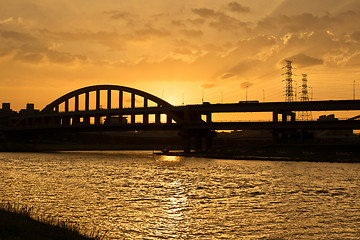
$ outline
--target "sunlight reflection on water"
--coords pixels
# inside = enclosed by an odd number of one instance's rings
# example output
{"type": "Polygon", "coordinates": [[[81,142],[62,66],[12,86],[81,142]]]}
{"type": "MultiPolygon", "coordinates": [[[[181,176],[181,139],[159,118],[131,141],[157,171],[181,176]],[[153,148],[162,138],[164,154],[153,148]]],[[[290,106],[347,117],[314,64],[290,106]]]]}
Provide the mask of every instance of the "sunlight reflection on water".
{"type": "Polygon", "coordinates": [[[23,204],[34,207],[40,214],[48,215],[77,223],[90,231],[95,228],[104,231],[109,230],[108,239],[305,239],[359,239],[360,225],[360,164],[289,162],[236,161],[166,156],[155,156],[148,152],[114,152],[11,153],[0,153],[0,200],[23,204]]]}

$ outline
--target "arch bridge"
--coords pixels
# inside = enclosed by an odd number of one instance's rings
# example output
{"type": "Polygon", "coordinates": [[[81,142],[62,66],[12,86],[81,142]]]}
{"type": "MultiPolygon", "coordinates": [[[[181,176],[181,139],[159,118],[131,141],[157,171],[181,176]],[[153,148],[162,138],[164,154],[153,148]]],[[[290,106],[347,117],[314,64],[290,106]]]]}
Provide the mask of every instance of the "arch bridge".
{"type": "Polygon", "coordinates": [[[13,128],[38,128],[61,127],[84,127],[104,125],[110,127],[125,125],[147,125],[152,123],[158,125],[163,124],[172,125],[181,124],[184,120],[183,114],[174,111],[174,106],[167,102],[153,95],[137,89],[122,86],[110,85],[98,85],[83,88],[73,91],[62,96],[50,103],[37,114],[24,114],[11,120],[9,126],[13,128]]]}

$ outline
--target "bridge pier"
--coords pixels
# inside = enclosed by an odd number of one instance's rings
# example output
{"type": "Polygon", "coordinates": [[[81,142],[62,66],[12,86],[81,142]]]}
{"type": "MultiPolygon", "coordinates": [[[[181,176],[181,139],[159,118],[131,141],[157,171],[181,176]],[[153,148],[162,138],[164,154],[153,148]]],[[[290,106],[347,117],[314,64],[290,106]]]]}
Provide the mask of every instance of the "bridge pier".
{"type": "Polygon", "coordinates": [[[215,132],[210,130],[183,130],[178,134],[183,137],[184,142],[183,143],[184,152],[188,153],[192,151],[190,150],[195,150],[195,152],[206,152],[212,149],[212,145],[213,139],[215,136],[215,132]]]}
{"type": "Polygon", "coordinates": [[[289,119],[288,118],[290,115],[290,121],[292,122],[296,121],[296,113],[294,112],[280,112],[280,113],[277,111],[273,111],[273,122],[278,122],[279,120],[278,115],[281,114],[281,118],[282,122],[288,122],[289,119]]]}

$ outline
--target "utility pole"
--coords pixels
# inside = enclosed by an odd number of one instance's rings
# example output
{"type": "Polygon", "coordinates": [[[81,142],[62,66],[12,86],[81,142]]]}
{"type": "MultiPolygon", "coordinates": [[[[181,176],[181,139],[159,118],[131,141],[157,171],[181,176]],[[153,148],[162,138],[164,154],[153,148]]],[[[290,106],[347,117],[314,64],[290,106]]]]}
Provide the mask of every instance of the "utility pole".
{"type": "Polygon", "coordinates": [[[353,99],[354,101],[356,97],[355,96],[356,92],[355,87],[356,86],[355,83],[356,82],[354,79],[353,84],[353,99]]]}
{"type": "Polygon", "coordinates": [[[263,89],[263,102],[265,102],[265,89],[263,89]]]}
{"type": "Polygon", "coordinates": [[[202,90],[202,103],[204,103],[204,87],[202,90]]]}
{"type": "Polygon", "coordinates": [[[248,87],[247,85],[246,88],[246,103],[248,100],[248,95],[247,97],[248,93],[247,95],[248,87]]]}

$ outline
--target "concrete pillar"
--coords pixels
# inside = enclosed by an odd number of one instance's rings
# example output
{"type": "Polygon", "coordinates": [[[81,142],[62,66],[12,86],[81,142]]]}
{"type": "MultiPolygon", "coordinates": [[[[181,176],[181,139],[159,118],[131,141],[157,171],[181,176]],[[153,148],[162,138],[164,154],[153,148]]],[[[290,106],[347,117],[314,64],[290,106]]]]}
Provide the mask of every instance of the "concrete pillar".
{"type": "Polygon", "coordinates": [[[112,115],[111,114],[107,114],[106,117],[106,124],[111,124],[112,115]]]}
{"type": "Polygon", "coordinates": [[[85,116],[83,120],[84,124],[90,125],[90,117],[89,116],[85,116]]]}
{"type": "Polygon", "coordinates": [[[111,109],[111,90],[108,90],[107,93],[107,109],[111,109]]]}
{"type": "Polygon", "coordinates": [[[72,124],[73,125],[79,124],[80,122],[80,117],[76,115],[74,115],[72,119],[73,119],[72,124]]]}
{"type": "Polygon", "coordinates": [[[273,113],[273,122],[278,122],[278,113],[279,112],[275,111],[273,113]]]}
{"type": "Polygon", "coordinates": [[[70,125],[70,117],[66,117],[68,116],[62,118],[62,125],[66,125],[64,126],[69,125],[70,125]]]}
{"type": "Polygon", "coordinates": [[[207,113],[206,116],[206,121],[207,123],[211,123],[212,121],[212,114],[211,113],[207,113]]]}
{"type": "Polygon", "coordinates": [[[291,112],[290,114],[291,118],[291,121],[294,122],[296,121],[296,113],[295,112],[291,112]]]}
{"type": "Polygon", "coordinates": [[[146,113],[144,113],[143,116],[143,124],[148,124],[149,122],[149,115],[146,113]]]}
{"type": "Polygon", "coordinates": [[[79,97],[77,94],[75,97],[75,112],[79,111],[79,97]]]}
{"type": "Polygon", "coordinates": [[[155,122],[156,124],[160,124],[161,122],[161,113],[160,112],[156,112],[155,115],[155,122]]]}
{"type": "Polygon", "coordinates": [[[136,115],[135,114],[131,114],[131,124],[135,124],[135,117],[136,115]]]}
{"type": "Polygon", "coordinates": [[[95,118],[95,125],[100,125],[101,121],[100,120],[100,115],[96,115],[95,118]]]}
{"type": "Polygon", "coordinates": [[[288,114],[286,113],[282,113],[282,122],[287,122],[287,118],[288,114]]]}
{"type": "Polygon", "coordinates": [[[123,91],[119,91],[119,109],[122,109],[123,107],[123,91]]]}
{"type": "Polygon", "coordinates": [[[89,111],[89,92],[86,92],[85,95],[85,110],[88,111],[89,111]]]}
{"type": "Polygon", "coordinates": [[[135,108],[135,93],[131,93],[131,108],[135,108]]]}
{"type": "Polygon", "coordinates": [[[59,105],[57,105],[54,110],[55,112],[59,112],[59,105]]]}
{"type": "Polygon", "coordinates": [[[96,110],[99,110],[100,108],[100,90],[96,90],[96,110]]]}
{"type": "Polygon", "coordinates": [[[171,116],[170,118],[167,114],[166,116],[166,120],[167,124],[171,124],[172,122],[171,116]]]}

